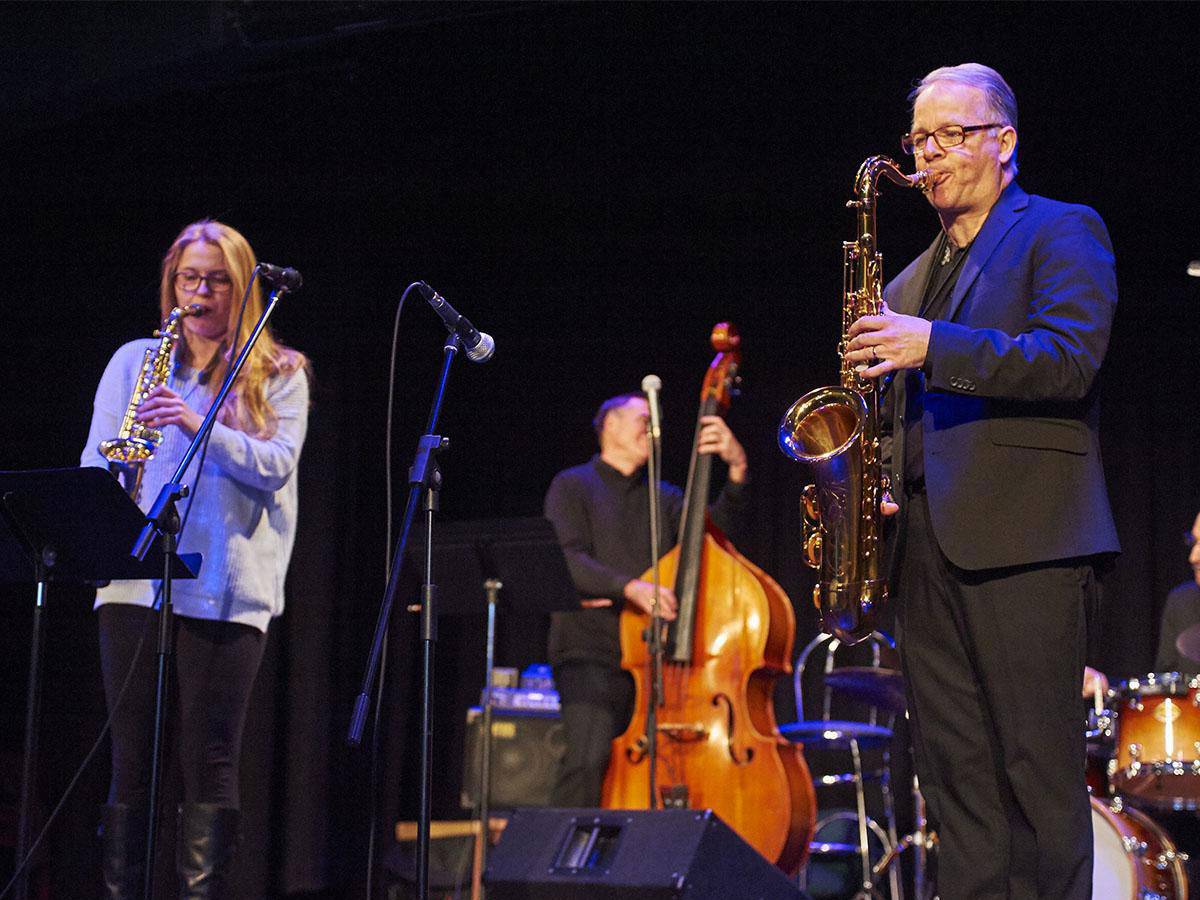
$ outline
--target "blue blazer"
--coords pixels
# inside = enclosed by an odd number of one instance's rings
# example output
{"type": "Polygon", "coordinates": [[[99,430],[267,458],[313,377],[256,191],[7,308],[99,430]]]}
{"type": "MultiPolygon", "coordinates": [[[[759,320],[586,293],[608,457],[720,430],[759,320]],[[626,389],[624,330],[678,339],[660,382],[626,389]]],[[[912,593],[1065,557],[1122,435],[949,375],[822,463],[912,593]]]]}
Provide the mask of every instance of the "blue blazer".
{"type": "MultiPolygon", "coordinates": [[[[1116,282],[1112,248],[1104,223],[1093,209],[1028,195],[1014,181],[1005,189],[970,248],[950,300],[946,321],[934,321],[925,367],[926,393],[922,422],[926,489],[934,532],[947,559],[960,569],[977,570],[1120,552],[1106,490],[1098,440],[1098,375],[1107,347],[1116,301],[1116,282]]],[[[891,310],[916,316],[933,262],[935,242],[886,287],[885,297],[891,310]]],[[[899,372],[889,388],[892,425],[891,462],[895,495],[903,500],[904,377],[899,372]]]]}

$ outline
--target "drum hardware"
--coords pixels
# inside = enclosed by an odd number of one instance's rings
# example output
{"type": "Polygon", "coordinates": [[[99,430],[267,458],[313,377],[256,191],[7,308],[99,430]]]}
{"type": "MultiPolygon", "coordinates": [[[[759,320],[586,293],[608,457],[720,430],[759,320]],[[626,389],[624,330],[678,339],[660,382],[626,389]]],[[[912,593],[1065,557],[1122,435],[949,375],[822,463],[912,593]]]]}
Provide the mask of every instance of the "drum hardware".
{"type": "MultiPolygon", "coordinates": [[[[884,876],[888,875],[892,866],[906,850],[914,850],[914,884],[915,900],[924,900],[932,886],[925,882],[926,857],[929,851],[936,850],[938,839],[936,832],[927,828],[924,800],[917,777],[914,773],[911,788],[917,828],[911,833],[885,843],[886,851],[871,869],[870,878],[855,896],[853,900],[878,900],[884,896],[880,890],[884,876]]],[[[840,666],[825,673],[824,684],[848,698],[867,704],[895,716],[905,716],[907,703],[905,684],[902,671],[881,666],[840,666]]],[[[829,776],[833,779],[841,779],[847,776],[829,776]]]]}
{"type": "Polygon", "coordinates": [[[1115,715],[1111,709],[1104,708],[1089,714],[1088,726],[1085,732],[1085,738],[1090,742],[1112,741],[1115,733],[1115,715]]]}
{"type": "Polygon", "coordinates": [[[903,675],[900,671],[884,667],[864,666],[840,666],[825,674],[825,684],[847,697],[896,715],[902,715],[907,707],[903,675]]]}
{"type": "Polygon", "coordinates": [[[1187,881],[1183,866],[1189,855],[1178,850],[1165,830],[1141,811],[1126,806],[1119,797],[1104,802],[1093,797],[1091,801],[1094,849],[1093,878],[1093,899],[1104,900],[1182,900],[1187,897],[1187,881]]]}
{"type": "MultiPolygon", "coordinates": [[[[938,841],[937,832],[926,830],[924,820],[917,831],[904,836],[893,846],[883,856],[872,868],[871,887],[865,887],[855,896],[854,900],[880,900],[884,896],[876,885],[880,884],[880,878],[907,848],[915,848],[921,856],[937,848],[938,841]]],[[[924,900],[925,887],[917,887],[917,900],[924,900]]]]}
{"type": "MultiPolygon", "coordinates": [[[[1190,857],[1187,853],[1170,849],[1163,849],[1151,860],[1146,861],[1159,871],[1164,871],[1178,860],[1182,863],[1188,861],[1190,857]]],[[[1126,853],[1141,858],[1145,858],[1148,848],[1147,842],[1132,834],[1123,836],[1122,840],[1126,853]]]]}
{"type": "Polygon", "coordinates": [[[1153,864],[1155,868],[1160,871],[1164,871],[1178,860],[1182,863],[1186,863],[1190,858],[1188,854],[1180,851],[1170,850],[1166,850],[1161,852],[1157,855],[1153,864]]]}
{"type": "MultiPolygon", "coordinates": [[[[1168,672],[1131,678],[1116,691],[1112,729],[1116,736],[1112,744],[1116,751],[1108,765],[1111,787],[1136,805],[1165,810],[1197,809],[1200,805],[1200,676],[1168,672]]],[[[1089,739],[1095,729],[1089,728],[1089,739]]]]}
{"type": "Polygon", "coordinates": [[[1148,845],[1143,841],[1139,841],[1135,836],[1126,836],[1123,840],[1126,852],[1141,856],[1144,855],[1148,845]]]}

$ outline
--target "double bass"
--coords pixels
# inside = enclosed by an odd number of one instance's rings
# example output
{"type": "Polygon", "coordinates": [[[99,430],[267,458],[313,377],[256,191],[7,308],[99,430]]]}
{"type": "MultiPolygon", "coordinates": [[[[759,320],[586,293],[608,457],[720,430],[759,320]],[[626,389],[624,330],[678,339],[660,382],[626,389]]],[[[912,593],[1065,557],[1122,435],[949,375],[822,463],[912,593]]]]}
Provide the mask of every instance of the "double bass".
{"type": "MultiPolygon", "coordinates": [[[[816,797],[801,748],[780,736],[773,711],[773,688],[778,676],[790,672],[795,623],[792,605],[780,585],[740,554],[706,515],[713,455],[698,453],[699,417],[725,414],[732,398],[740,359],[738,333],[731,323],[718,323],[712,333],[712,346],[717,352],[705,376],[677,544],[659,560],[661,583],[674,587],[678,602],[677,619],[664,628],[661,705],[656,708],[655,783],[658,788],[657,806],[709,808],[761,854],[787,873],[795,873],[804,861],[815,824],[816,797]]],[[[653,693],[650,681],[649,616],[627,605],[619,617],[622,666],[632,674],[636,692],[634,713],[627,730],[614,740],[602,795],[603,807],[634,809],[650,807],[650,749],[647,737],[647,712],[653,693]]]]}

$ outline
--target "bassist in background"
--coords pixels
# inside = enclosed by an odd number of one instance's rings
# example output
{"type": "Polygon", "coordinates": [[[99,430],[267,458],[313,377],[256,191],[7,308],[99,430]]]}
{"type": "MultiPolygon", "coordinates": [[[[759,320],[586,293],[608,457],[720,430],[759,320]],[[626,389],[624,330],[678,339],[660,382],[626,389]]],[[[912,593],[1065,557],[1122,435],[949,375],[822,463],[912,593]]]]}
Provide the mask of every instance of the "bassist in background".
{"type": "MultiPolygon", "coordinates": [[[[624,731],[632,711],[633,684],[621,665],[618,617],[625,602],[649,614],[653,598],[653,584],[640,578],[650,564],[649,498],[645,467],[649,456],[648,403],[641,393],[628,393],[604,401],[593,420],[601,451],[588,462],[562,471],[552,480],[543,509],[553,524],[581,600],[581,611],[553,614],[548,653],[561,700],[567,750],[552,795],[554,806],[598,807],[612,740],[624,731]]],[[[748,468],[745,450],[720,416],[702,416],[698,452],[718,455],[728,466],[728,479],[710,513],[722,530],[734,529],[745,517],[748,468]]],[[[684,496],[679,488],[663,481],[659,546],[667,549],[675,545],[684,496]]],[[[677,601],[673,591],[666,585],[660,586],[661,613],[666,620],[675,618],[677,601]]]]}

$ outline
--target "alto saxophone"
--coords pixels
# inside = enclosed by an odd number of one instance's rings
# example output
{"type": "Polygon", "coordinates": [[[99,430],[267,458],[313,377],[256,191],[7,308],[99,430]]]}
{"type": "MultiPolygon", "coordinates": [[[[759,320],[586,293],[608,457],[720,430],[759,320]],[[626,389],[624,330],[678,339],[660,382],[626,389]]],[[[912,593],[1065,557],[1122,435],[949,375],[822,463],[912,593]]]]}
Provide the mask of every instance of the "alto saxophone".
{"type": "Polygon", "coordinates": [[[854,198],[846,204],[857,212],[857,240],[843,243],[843,283],[842,328],[839,345],[840,385],[814,389],[792,404],[779,426],[779,444],[786,455],[810,466],[816,483],[806,486],[802,496],[803,555],[807,565],[820,571],[812,598],[821,615],[822,630],[850,645],[864,640],[874,632],[877,612],[887,598],[887,586],[881,572],[882,544],[881,500],[890,500],[888,479],[881,467],[879,387],[874,379],[864,379],[845,358],[850,326],[862,316],[882,313],[882,257],[877,248],[875,210],[879,178],[884,177],[899,185],[929,191],[932,179],[928,170],[906,176],[892,159],[879,155],[862,162],[854,182],[854,198]]]}
{"type": "Polygon", "coordinates": [[[173,308],[157,331],[153,331],[153,336],[160,339],[158,345],[147,349],[117,437],[103,441],[98,445],[98,451],[109,463],[110,470],[119,475],[126,490],[134,500],[139,500],[141,481],[145,462],[152,459],[163,438],[162,431],[139,422],[136,417],[138,407],[154,388],[165,383],[170,373],[175,346],[179,338],[180,319],[200,313],[201,307],[197,305],[173,308]]]}

